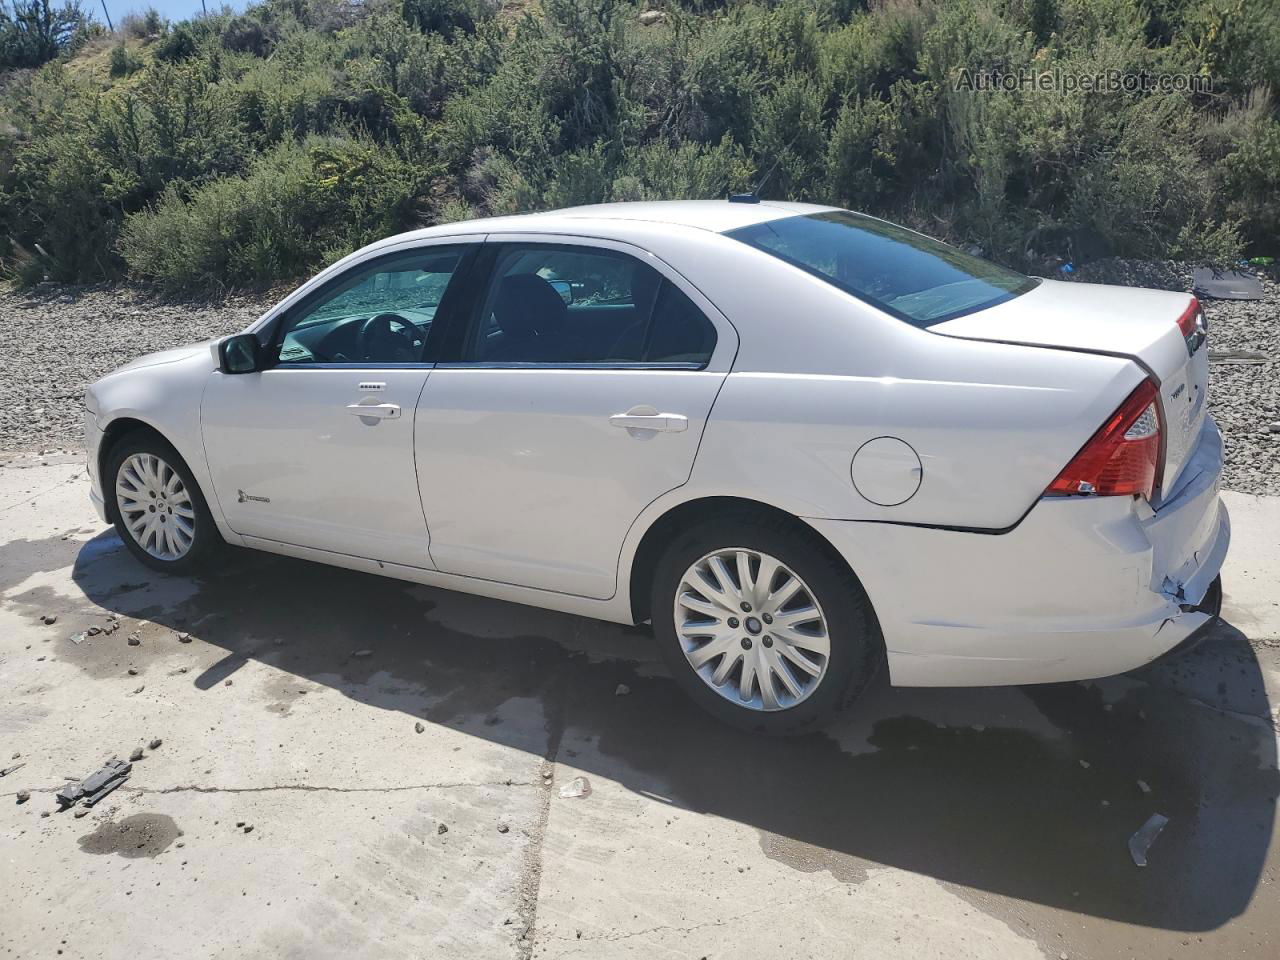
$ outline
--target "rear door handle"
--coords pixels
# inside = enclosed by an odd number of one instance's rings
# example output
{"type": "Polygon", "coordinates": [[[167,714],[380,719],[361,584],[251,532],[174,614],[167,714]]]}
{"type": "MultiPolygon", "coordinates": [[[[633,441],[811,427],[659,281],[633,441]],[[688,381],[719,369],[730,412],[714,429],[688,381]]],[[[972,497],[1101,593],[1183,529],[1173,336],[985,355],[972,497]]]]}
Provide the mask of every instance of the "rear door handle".
{"type": "Polygon", "coordinates": [[[391,419],[399,418],[401,414],[401,406],[392,403],[372,404],[348,404],[345,409],[352,414],[364,418],[391,419]]]}
{"type": "Polygon", "coordinates": [[[614,426],[631,430],[638,430],[668,432],[682,432],[688,430],[688,418],[684,415],[669,413],[639,414],[631,413],[621,413],[610,416],[609,422],[614,426]]]}

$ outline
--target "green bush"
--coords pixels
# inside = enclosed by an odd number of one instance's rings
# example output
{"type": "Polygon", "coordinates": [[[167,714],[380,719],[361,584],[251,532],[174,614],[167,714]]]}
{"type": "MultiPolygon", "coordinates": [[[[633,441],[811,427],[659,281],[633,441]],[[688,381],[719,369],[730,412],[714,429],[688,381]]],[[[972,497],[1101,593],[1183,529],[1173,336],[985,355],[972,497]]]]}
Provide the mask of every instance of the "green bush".
{"type": "Polygon", "coordinates": [[[310,138],[300,144],[286,142],[259,158],[245,174],[211,181],[185,197],[176,187],[167,188],[154,207],[127,217],[119,246],[132,275],[172,290],[252,286],[307,273],[356,248],[409,225],[428,173],[361,139],[310,138]]]}

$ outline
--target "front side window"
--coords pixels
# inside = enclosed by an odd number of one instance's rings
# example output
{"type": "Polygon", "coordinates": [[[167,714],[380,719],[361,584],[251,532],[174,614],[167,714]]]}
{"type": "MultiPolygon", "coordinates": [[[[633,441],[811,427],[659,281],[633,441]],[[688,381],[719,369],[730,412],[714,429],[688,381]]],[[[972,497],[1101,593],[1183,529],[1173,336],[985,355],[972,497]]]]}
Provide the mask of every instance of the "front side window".
{"type": "Polygon", "coordinates": [[[846,211],[833,211],[810,215],[788,217],[730,231],[727,235],[780,258],[915,326],[925,327],[1000,304],[1035,287],[1035,280],[894,224],[846,211]]]}
{"type": "Polygon", "coordinates": [[[426,339],[446,290],[463,256],[463,247],[432,247],[399,254],[355,269],[286,317],[279,337],[278,365],[345,363],[414,363],[422,360],[426,339]]]}
{"type": "Polygon", "coordinates": [[[713,324],[684,293],[650,266],[629,255],[597,248],[549,245],[509,245],[500,249],[465,356],[466,361],[488,363],[591,364],[654,364],[700,368],[708,362],[717,340],[713,324]]]}

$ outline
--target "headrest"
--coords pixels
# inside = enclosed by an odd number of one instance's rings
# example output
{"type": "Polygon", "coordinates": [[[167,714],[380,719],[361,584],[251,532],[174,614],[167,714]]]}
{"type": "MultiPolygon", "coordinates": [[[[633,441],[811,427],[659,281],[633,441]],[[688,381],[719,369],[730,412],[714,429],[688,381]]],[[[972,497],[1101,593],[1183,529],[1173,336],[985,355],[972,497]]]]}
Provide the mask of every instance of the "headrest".
{"type": "Polygon", "coordinates": [[[509,275],[501,280],[493,308],[495,320],[506,336],[524,337],[558,332],[566,320],[567,308],[561,296],[549,282],[535,273],[509,275]]]}

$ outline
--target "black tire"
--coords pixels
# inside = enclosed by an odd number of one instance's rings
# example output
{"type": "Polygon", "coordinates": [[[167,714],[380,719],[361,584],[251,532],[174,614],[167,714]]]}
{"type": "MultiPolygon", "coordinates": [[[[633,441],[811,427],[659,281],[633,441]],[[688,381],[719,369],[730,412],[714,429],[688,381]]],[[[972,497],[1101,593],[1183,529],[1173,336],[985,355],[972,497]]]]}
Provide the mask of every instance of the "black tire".
{"type": "Polygon", "coordinates": [[[884,659],[884,647],[879,625],[868,597],[857,579],[817,538],[780,519],[745,513],[704,522],[679,535],[668,547],[656,566],[650,601],[652,625],[662,655],[677,683],[698,705],[717,718],[742,729],[772,735],[797,734],[817,726],[857,698],[877,672],[884,659]],[[737,547],[771,555],[789,568],[807,585],[825,616],[830,646],[826,668],[816,687],[806,698],[788,708],[766,711],[743,706],[716,692],[692,667],[678,638],[674,612],[676,593],[689,567],[714,551],[737,547]]]}
{"type": "Polygon", "coordinates": [[[126,434],[111,448],[105,460],[101,481],[109,518],[127,549],[143,564],[153,570],[178,575],[192,574],[205,569],[224,545],[201,491],[185,461],[171,445],[155,434],[140,431],[126,434]],[[134,454],[149,454],[159,458],[176,472],[189,495],[194,515],[194,533],[191,545],[185,554],[177,559],[167,560],[149,554],[129,530],[119,508],[116,492],[117,478],[122,464],[134,454]]]}

